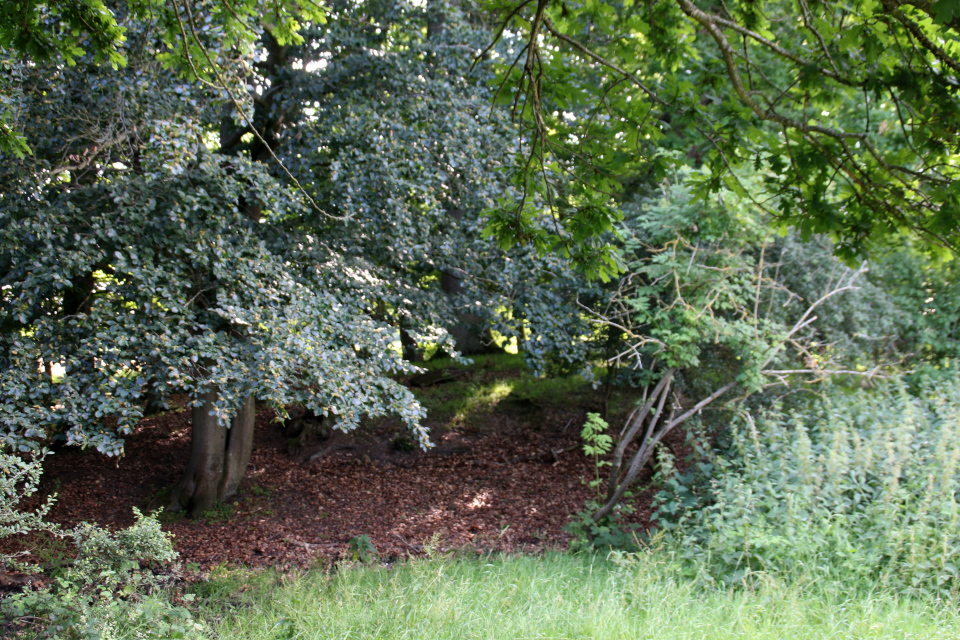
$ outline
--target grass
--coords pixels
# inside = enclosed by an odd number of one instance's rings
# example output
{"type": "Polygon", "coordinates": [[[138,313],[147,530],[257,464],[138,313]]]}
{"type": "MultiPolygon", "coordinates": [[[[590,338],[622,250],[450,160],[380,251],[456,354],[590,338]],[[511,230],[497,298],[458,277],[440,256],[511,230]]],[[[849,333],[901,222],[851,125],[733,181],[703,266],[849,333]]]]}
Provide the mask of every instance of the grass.
{"type": "Polygon", "coordinates": [[[743,639],[748,640],[946,639],[960,637],[960,616],[954,605],[898,598],[894,595],[815,583],[804,588],[770,582],[750,591],[726,592],[708,591],[673,580],[654,564],[643,563],[621,569],[599,558],[556,554],[544,558],[520,557],[414,561],[390,568],[343,567],[334,574],[315,571],[289,582],[273,574],[224,573],[197,587],[206,618],[217,619],[216,635],[234,640],[280,638],[318,639],[504,639],[551,638],[709,640],[743,639]]]}
{"type": "MultiPolygon", "coordinates": [[[[428,369],[467,369],[483,374],[507,373],[507,376],[484,376],[468,381],[460,381],[414,390],[415,395],[427,410],[429,415],[440,419],[451,427],[461,425],[468,419],[480,413],[493,410],[504,400],[559,405],[580,403],[594,393],[592,385],[580,375],[571,375],[559,377],[538,378],[530,374],[522,355],[495,354],[472,356],[473,365],[465,365],[449,358],[425,363],[428,369]]],[[[602,377],[603,371],[599,368],[597,375],[602,377]]]]}

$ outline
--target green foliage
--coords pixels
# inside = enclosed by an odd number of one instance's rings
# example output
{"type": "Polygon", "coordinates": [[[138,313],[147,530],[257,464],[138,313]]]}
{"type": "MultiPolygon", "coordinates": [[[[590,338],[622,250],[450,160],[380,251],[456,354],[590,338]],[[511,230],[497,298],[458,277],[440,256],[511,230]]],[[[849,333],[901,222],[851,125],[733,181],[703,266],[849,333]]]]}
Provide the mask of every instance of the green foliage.
{"type": "Polygon", "coordinates": [[[705,175],[700,171],[675,175],[674,183],[663,187],[660,193],[628,203],[623,232],[622,261],[626,267],[612,305],[623,308],[622,324],[627,330],[627,340],[633,344],[627,353],[653,376],[657,372],[652,363],[694,370],[701,366],[704,354],[726,350],[740,362],[729,363],[744,387],[757,389],[760,385],[759,370],[768,355],[779,351],[779,341],[786,332],[788,318],[764,317],[764,307],[756,304],[758,295],[766,303],[778,290],[776,260],[760,257],[773,245],[774,237],[765,224],[765,214],[750,201],[724,189],[716,200],[699,201],[695,189],[696,182],[705,175]]]}
{"type": "Polygon", "coordinates": [[[884,584],[900,593],[955,598],[960,587],[957,565],[960,560],[960,523],[956,498],[960,485],[960,403],[960,379],[955,375],[922,385],[918,395],[912,395],[902,382],[884,383],[874,390],[845,393],[839,388],[807,410],[785,415],[773,408],[755,420],[745,413],[731,426],[731,444],[726,451],[700,463],[700,481],[667,473],[665,490],[659,496],[656,518],[688,575],[725,585],[740,584],[752,574],[761,573],[792,581],[827,578],[855,585],[884,584]]]}
{"type": "MultiPolygon", "coordinates": [[[[905,252],[853,270],[834,257],[834,245],[822,236],[805,243],[797,234],[776,235],[771,231],[769,213],[746,193],[721,187],[716,197],[707,197],[698,185],[710,177],[707,171],[683,171],[672,176],[654,192],[625,201],[619,251],[624,270],[611,287],[587,301],[599,328],[592,343],[623,368],[611,382],[645,387],[644,399],[625,424],[611,462],[607,494],[593,518],[604,527],[642,467],[656,456],[655,446],[666,434],[706,407],[722,407],[729,399],[798,385],[832,376],[869,376],[903,367],[943,368],[956,349],[954,276],[950,263],[934,269],[926,258],[905,252]],[[638,445],[625,463],[626,450],[632,441],[638,445]]],[[[764,180],[763,172],[738,175],[738,184],[750,188],[764,180]]],[[[587,540],[592,523],[577,517],[587,540]]]]}
{"type": "Polygon", "coordinates": [[[24,3],[6,0],[0,4],[0,46],[36,62],[64,62],[72,67],[84,54],[93,57],[98,64],[106,62],[115,67],[126,64],[127,60],[123,46],[127,38],[129,25],[124,22],[126,18],[156,21],[160,27],[159,34],[163,47],[160,57],[184,73],[197,70],[200,76],[209,79],[223,72],[216,65],[227,62],[216,53],[233,49],[245,52],[256,43],[259,33],[252,25],[268,30],[282,42],[303,42],[298,33],[302,22],[324,22],[325,8],[315,3],[284,2],[265,3],[259,0],[240,0],[232,3],[204,2],[167,2],[163,0],[135,0],[125,3],[97,0],[52,0],[24,3]],[[257,20],[264,19],[264,26],[257,20]]]}
{"type": "MultiPolygon", "coordinates": [[[[826,301],[818,310],[816,325],[819,344],[817,358],[832,358],[849,366],[859,366],[869,369],[881,364],[908,371],[923,371],[930,374],[944,367],[945,362],[960,356],[960,336],[956,319],[960,315],[959,262],[955,260],[937,262],[919,253],[908,245],[897,251],[879,254],[867,264],[867,273],[856,282],[856,289],[826,301]]],[[[828,284],[843,277],[844,266],[832,257],[834,245],[822,236],[803,243],[795,233],[776,240],[774,252],[768,254],[770,260],[781,264],[780,271],[785,288],[806,300],[817,298],[828,284]]],[[[773,305],[795,304],[782,297],[773,305]]]]}
{"type": "MultiPolygon", "coordinates": [[[[233,505],[220,502],[212,509],[201,513],[201,517],[208,522],[225,522],[233,515],[234,509],[233,505]]],[[[262,495],[255,492],[254,495],[262,495]]]]}
{"type": "Polygon", "coordinates": [[[164,589],[173,576],[163,572],[176,557],[170,535],[163,532],[157,520],[134,509],[136,521],[132,526],[114,533],[90,524],[84,524],[66,533],[77,549],[76,559],[62,575],[55,575],[47,586],[7,597],[0,604],[0,610],[11,619],[20,618],[36,630],[40,636],[68,640],[108,640],[131,637],[164,639],[205,637],[205,627],[184,608],[173,605],[164,589]]]}
{"type": "Polygon", "coordinates": [[[603,481],[600,475],[601,469],[605,466],[609,466],[609,462],[600,459],[609,453],[613,445],[613,438],[606,433],[609,428],[609,424],[596,413],[588,413],[586,422],[581,431],[581,438],[584,442],[583,448],[584,454],[593,459],[596,472],[596,478],[590,482],[590,487],[597,490],[597,500],[601,500],[600,485],[603,481]]]}
{"type": "MultiPolygon", "coordinates": [[[[323,23],[326,13],[325,7],[313,2],[264,2],[260,0],[240,0],[232,2],[182,2],[162,0],[133,0],[129,2],[94,0],[47,0],[42,2],[3,0],[0,4],[0,50],[4,66],[11,60],[57,66],[73,66],[91,61],[97,66],[106,64],[115,69],[126,65],[130,59],[128,39],[136,39],[138,28],[130,23],[153,23],[155,40],[150,54],[153,60],[180,76],[204,83],[230,95],[242,95],[245,59],[253,53],[260,37],[271,37],[282,43],[303,42],[298,32],[304,22],[323,23]]],[[[0,154],[21,158],[31,153],[31,142],[10,121],[14,111],[8,104],[20,94],[20,89],[5,78],[0,81],[0,154]]]]}
{"type": "MultiPolygon", "coordinates": [[[[55,496],[48,496],[35,510],[22,510],[20,502],[36,493],[42,471],[42,463],[47,453],[45,449],[26,458],[0,452],[0,539],[10,536],[36,532],[55,532],[57,527],[43,520],[55,502],[55,496]]],[[[12,556],[0,555],[0,564],[8,564],[16,567],[21,565],[12,556]]]]}
{"type": "MultiPolygon", "coordinates": [[[[347,273],[356,274],[350,285],[363,294],[371,313],[403,331],[423,349],[439,343],[449,353],[458,348],[448,331],[458,326],[489,342],[494,330],[502,339],[515,340],[537,372],[544,370],[547,357],[564,361],[569,367],[582,367],[584,351],[576,337],[588,328],[575,308],[566,304],[582,281],[566,257],[540,254],[529,245],[505,251],[484,235],[484,214],[511,188],[506,170],[515,129],[503,109],[491,108],[490,65],[473,57],[489,40],[489,33],[478,27],[464,7],[447,4],[428,7],[405,1],[333,4],[329,22],[303,30],[304,46],[275,49],[289,60],[288,66],[258,65],[263,93],[281,84],[287,88],[271,104],[256,107],[264,119],[282,118],[288,133],[277,138],[277,155],[328,216],[305,214],[296,221],[322,240],[317,250],[335,248],[347,273]],[[433,10],[443,14],[442,31],[424,29],[433,10]]],[[[223,150],[231,153],[256,152],[252,142],[223,150]]]]}
{"type": "MultiPolygon", "coordinates": [[[[592,393],[591,383],[579,374],[553,378],[537,377],[524,362],[524,355],[474,356],[473,374],[447,383],[414,390],[415,396],[432,418],[445,421],[450,427],[469,423],[472,418],[495,409],[518,414],[532,414],[546,403],[577,404],[587,399],[592,393]],[[487,372],[511,372],[505,376],[485,376],[487,372]]],[[[443,368],[459,366],[450,361],[443,361],[443,368]]]]}
{"type": "Polygon", "coordinates": [[[216,415],[225,424],[249,395],[278,408],[299,403],[348,431],[365,416],[399,414],[419,444],[428,445],[421,406],[394,377],[413,368],[399,357],[396,343],[401,329],[420,346],[440,343],[453,352],[449,328],[464,327],[483,336],[488,328],[520,343],[532,365],[541,368],[548,357],[579,366],[586,357],[580,336],[587,324],[567,301],[581,282],[567,260],[518,248],[507,256],[482,235],[480,212],[507,188],[501,171],[512,127],[500,110],[489,111],[488,66],[472,67],[473,54],[487,36],[450,7],[442,34],[425,37],[425,9],[403,2],[330,5],[338,20],[310,19],[295,36],[284,34],[286,19],[314,9],[245,3],[231,19],[219,3],[203,7],[200,39],[235,44],[223,64],[246,64],[242,104],[225,107],[222,89],[187,80],[170,70],[193,45],[160,47],[172,21],[193,4],[139,5],[115,16],[127,39],[120,44],[127,66],[103,67],[93,52],[78,54],[75,66],[8,61],[16,87],[43,86],[43,91],[16,91],[15,125],[34,149],[31,157],[0,167],[0,265],[4,265],[0,301],[0,411],[4,416],[0,442],[33,448],[50,437],[117,456],[140,416],[147,391],[161,395],[217,390],[216,415]],[[229,34],[247,15],[262,14],[265,61],[229,34]],[[241,110],[247,109],[267,139],[256,138],[241,110]],[[155,9],[157,21],[138,21],[138,10],[155,9]],[[460,285],[447,292],[440,275],[460,285]],[[53,364],[66,368],[63,377],[51,375],[53,364]],[[276,152],[285,168],[266,162],[276,152]]]}
{"type": "Polygon", "coordinates": [[[144,515],[134,507],[135,524],[114,534],[97,526],[85,523],[73,530],[69,535],[77,548],[78,554],[66,578],[97,582],[99,590],[121,590],[127,592],[141,586],[154,584],[154,577],[148,570],[159,568],[175,559],[177,555],[173,549],[171,535],[163,532],[155,515],[144,515]]]}
{"type": "Polygon", "coordinates": [[[586,421],[581,431],[584,454],[593,458],[595,477],[587,483],[595,492],[595,498],[588,500],[583,510],[573,515],[571,521],[565,528],[573,537],[571,549],[577,551],[587,551],[632,548],[637,539],[634,531],[635,527],[625,527],[621,521],[622,514],[631,512],[632,508],[627,504],[600,520],[595,520],[593,515],[603,504],[604,488],[608,478],[601,471],[612,464],[604,458],[612,449],[614,442],[612,437],[608,434],[609,424],[596,413],[588,413],[586,421]]]}
{"type": "Polygon", "coordinates": [[[887,308],[894,308],[892,313],[886,309],[876,308],[874,317],[882,315],[896,322],[895,327],[888,334],[885,347],[904,355],[906,364],[912,368],[922,369],[927,375],[935,375],[937,370],[945,370],[960,357],[960,303],[960,261],[934,262],[907,248],[883,257],[871,268],[870,279],[875,288],[884,291],[888,300],[887,308]]]}
{"type": "Polygon", "coordinates": [[[379,553],[376,547],[372,542],[368,534],[353,537],[349,541],[349,547],[351,560],[355,562],[359,561],[365,564],[368,564],[379,560],[379,553]]]}
{"type": "MultiPolygon", "coordinates": [[[[847,295],[857,291],[867,265],[853,271],[833,257],[829,242],[802,244],[794,236],[778,237],[768,228],[769,217],[757,203],[733,190],[721,189],[717,198],[704,199],[695,186],[708,175],[702,171],[683,171],[650,195],[625,202],[620,252],[624,270],[614,285],[589,302],[607,358],[626,369],[614,381],[644,387],[643,399],[627,420],[611,459],[606,494],[592,518],[605,527],[643,467],[657,456],[656,446],[666,435],[706,408],[721,407],[732,398],[748,396],[775,387],[787,387],[836,375],[872,374],[898,362],[898,352],[875,353],[878,336],[892,334],[898,320],[870,311],[874,302],[896,309],[890,295],[874,284],[852,301],[847,295]]],[[[743,175],[738,180],[749,186],[761,180],[762,175],[743,175]]]]}
{"type": "Polygon", "coordinates": [[[12,50],[24,56],[40,62],[58,58],[72,66],[86,50],[92,50],[99,62],[107,61],[115,66],[126,61],[119,48],[124,41],[125,30],[118,24],[112,11],[101,0],[59,1],[21,3],[10,0],[5,0],[0,6],[0,47],[12,50]]]}
{"type": "MultiPolygon", "coordinates": [[[[493,231],[510,240],[518,237],[543,248],[598,243],[616,226],[617,201],[638,187],[653,188],[681,166],[704,168],[709,173],[700,186],[703,198],[727,188],[769,206],[782,223],[795,226],[805,240],[820,233],[835,239],[834,250],[847,260],[910,237],[933,253],[948,254],[960,246],[955,138],[960,110],[960,89],[948,76],[960,70],[960,24],[954,2],[853,0],[837,12],[833,3],[792,0],[724,2],[721,8],[695,0],[655,2],[530,3],[495,1],[488,3],[504,21],[506,45],[495,50],[500,98],[526,127],[516,144],[515,179],[520,198],[507,198],[493,217],[493,231]],[[750,167],[770,171],[762,184],[744,185],[737,176],[750,167]],[[557,220],[551,228],[532,224],[544,209],[557,220]]],[[[605,266],[601,249],[581,258],[598,273],[605,266]]]]}
{"type": "Polygon", "coordinates": [[[162,396],[183,391],[196,397],[205,387],[218,389],[217,418],[227,423],[242,399],[251,395],[279,407],[298,403],[333,419],[341,430],[355,427],[363,415],[401,414],[418,442],[427,443],[426,432],[417,426],[423,413],[410,393],[389,376],[410,368],[392,351],[393,331],[369,315],[364,292],[355,289],[347,267],[303,229],[287,223],[305,212],[302,203],[255,162],[211,153],[203,142],[211,110],[219,109],[220,95],[166,73],[150,55],[153,34],[148,25],[128,23],[129,65],[116,71],[99,67],[86,57],[73,68],[20,65],[26,81],[47,83],[48,91],[34,93],[25,101],[22,123],[35,149],[29,162],[5,164],[0,172],[4,187],[0,205],[0,261],[3,265],[3,294],[0,298],[0,409],[4,416],[0,439],[5,445],[33,447],[50,436],[116,456],[139,417],[148,386],[162,396]],[[63,378],[55,378],[42,369],[55,363],[65,367],[63,378]]]}
{"type": "Polygon", "coordinates": [[[416,447],[414,442],[405,434],[398,434],[391,438],[389,445],[391,449],[396,451],[407,452],[413,451],[416,447]]]}

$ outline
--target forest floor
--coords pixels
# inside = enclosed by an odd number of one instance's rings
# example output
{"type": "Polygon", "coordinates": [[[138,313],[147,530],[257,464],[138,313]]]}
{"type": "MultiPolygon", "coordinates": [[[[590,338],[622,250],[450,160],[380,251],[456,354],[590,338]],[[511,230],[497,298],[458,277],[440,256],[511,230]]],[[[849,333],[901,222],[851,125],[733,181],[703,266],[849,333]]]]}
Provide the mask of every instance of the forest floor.
{"type": "MultiPolygon", "coordinates": [[[[435,446],[427,451],[415,448],[396,419],[372,421],[351,434],[334,433],[301,450],[293,449],[272,409],[258,412],[252,459],[238,495],[202,517],[191,519],[172,513],[160,514],[165,529],[175,535],[175,545],[188,570],[205,571],[220,565],[270,566],[281,570],[349,557],[351,538],[367,535],[383,559],[422,554],[425,546],[443,551],[464,547],[482,551],[536,551],[567,546],[571,537],[563,528],[593,494],[587,483],[595,477],[594,463],[581,452],[580,431],[588,412],[601,410],[600,393],[578,376],[537,380],[525,372],[514,356],[478,357],[472,366],[431,366],[432,376],[408,381],[428,410],[427,422],[435,446]]],[[[142,421],[126,442],[125,454],[120,460],[64,447],[46,460],[40,495],[56,494],[58,502],[47,518],[68,528],[86,520],[115,529],[133,524],[133,509],[150,510],[162,506],[164,491],[174,483],[188,460],[190,441],[189,410],[182,406],[142,421]]],[[[36,561],[55,554],[55,541],[10,537],[1,551],[28,550],[36,561]]],[[[637,500],[638,509],[626,520],[646,524],[652,490],[648,488],[637,500]]],[[[612,433],[631,405],[628,397],[618,396],[611,405],[612,433]]],[[[684,437],[678,432],[668,445],[678,454],[684,437]]]]}

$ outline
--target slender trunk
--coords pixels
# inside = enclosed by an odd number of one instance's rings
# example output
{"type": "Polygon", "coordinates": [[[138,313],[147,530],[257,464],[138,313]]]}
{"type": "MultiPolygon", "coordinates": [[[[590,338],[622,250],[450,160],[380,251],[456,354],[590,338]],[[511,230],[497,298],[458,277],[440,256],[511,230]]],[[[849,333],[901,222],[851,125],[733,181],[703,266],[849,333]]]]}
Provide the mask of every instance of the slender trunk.
{"type": "Polygon", "coordinates": [[[428,0],[427,5],[427,40],[435,40],[444,34],[446,17],[445,12],[445,3],[440,0],[428,0]]]}
{"type": "Polygon", "coordinates": [[[157,389],[157,382],[156,378],[151,378],[147,383],[144,395],[143,412],[143,416],[150,416],[159,414],[169,408],[157,389]]]}
{"type": "Polygon", "coordinates": [[[220,490],[220,499],[223,500],[236,494],[240,482],[244,476],[251,457],[256,412],[255,407],[255,398],[251,395],[244,401],[233,420],[232,425],[227,435],[224,469],[220,490]]]}
{"type": "Polygon", "coordinates": [[[220,424],[212,411],[217,398],[217,389],[208,390],[201,396],[202,404],[193,408],[191,455],[182,477],[174,487],[171,494],[170,510],[186,510],[194,517],[214,508],[217,503],[234,494],[245,472],[251,453],[254,427],[255,407],[253,397],[249,397],[241,406],[234,419],[230,429],[220,424]]]}

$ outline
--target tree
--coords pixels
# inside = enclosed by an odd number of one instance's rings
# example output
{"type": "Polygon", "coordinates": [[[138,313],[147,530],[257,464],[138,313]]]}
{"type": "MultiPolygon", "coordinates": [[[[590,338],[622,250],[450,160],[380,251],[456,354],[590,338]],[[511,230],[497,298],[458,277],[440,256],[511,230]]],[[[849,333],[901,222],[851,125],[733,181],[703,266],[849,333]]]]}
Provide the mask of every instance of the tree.
{"type": "MultiPolygon", "coordinates": [[[[532,1],[495,3],[504,18],[500,32],[520,32],[502,62],[502,96],[526,126],[520,184],[527,196],[504,207],[492,220],[501,235],[576,252],[582,237],[610,230],[617,221],[616,193],[640,182],[654,185],[680,164],[704,165],[711,169],[702,182],[704,194],[726,188],[751,195],[760,207],[774,197],[776,220],[799,228],[804,238],[829,233],[844,259],[899,243],[908,234],[917,246],[941,255],[956,252],[960,238],[956,140],[960,102],[960,8],[952,1],[859,0],[851,3],[799,0],[715,2],[672,0],[575,3],[532,1]],[[768,178],[750,192],[737,180],[737,169],[750,166],[767,169],[768,178]],[[549,208],[558,218],[557,230],[548,232],[526,222],[540,207],[549,208]]],[[[602,253],[593,262],[604,265],[602,253]]]]}
{"type": "MultiPolygon", "coordinates": [[[[604,308],[587,309],[597,322],[620,333],[622,346],[615,358],[627,361],[636,384],[643,389],[643,398],[625,421],[613,450],[606,492],[591,514],[595,533],[602,530],[667,434],[718,405],[736,404],[753,394],[776,387],[795,387],[840,375],[862,379],[880,374],[891,360],[863,360],[859,352],[835,340],[838,330],[829,316],[822,321],[819,316],[825,307],[855,293],[865,281],[866,262],[856,269],[847,268],[818,247],[812,248],[830,274],[806,285],[803,298],[786,286],[804,273],[807,248],[784,240],[771,231],[763,213],[748,199],[724,188],[707,203],[693,197],[697,176],[680,173],[655,196],[636,198],[624,204],[622,263],[626,266],[604,308]]],[[[849,332],[848,341],[870,342],[871,336],[855,330],[849,332]]],[[[737,179],[750,186],[760,177],[743,175],[737,179]]],[[[859,303],[869,309],[869,299],[859,303]]]]}
{"type": "MultiPolygon", "coordinates": [[[[108,64],[115,69],[127,63],[126,41],[131,20],[153,24],[157,58],[167,68],[187,77],[224,85],[224,78],[236,81],[233,62],[250,54],[259,37],[259,30],[251,26],[269,21],[271,34],[282,43],[299,41],[298,31],[302,22],[323,22],[324,8],[315,2],[264,2],[252,0],[195,3],[182,0],[137,0],[120,4],[101,0],[51,0],[44,2],[4,0],[0,4],[0,50],[9,50],[13,57],[40,63],[63,63],[72,66],[83,58],[93,59],[97,64],[108,64]]],[[[4,77],[0,82],[0,152],[22,158],[31,152],[26,139],[16,126],[17,103],[21,96],[15,78],[4,77]]]]}
{"type": "Polygon", "coordinates": [[[280,407],[299,402],[350,430],[364,415],[399,414],[423,443],[427,434],[418,424],[423,413],[410,393],[389,375],[408,368],[391,349],[392,330],[365,313],[365,303],[345,282],[334,255],[327,263],[314,262],[310,240],[282,223],[301,214],[305,205],[254,162],[210,153],[207,114],[219,113],[220,98],[163,70],[152,57],[150,28],[127,22],[127,66],[107,70],[90,57],[71,67],[24,66],[30,98],[24,122],[35,150],[29,162],[4,164],[0,220],[0,271],[2,275],[0,404],[4,415],[4,444],[24,450],[57,431],[71,444],[90,446],[115,455],[142,413],[141,400],[149,383],[165,395],[178,390],[194,398],[194,444],[190,466],[173,493],[174,504],[199,513],[235,491],[248,460],[252,435],[252,396],[280,407]],[[52,376],[51,363],[64,366],[62,379],[52,376]]]}
{"type": "Polygon", "coordinates": [[[566,259],[539,255],[529,246],[502,252],[484,233],[483,215],[508,189],[509,146],[517,132],[501,109],[491,109],[490,65],[473,63],[474,54],[489,41],[489,34],[460,9],[433,4],[425,8],[403,2],[373,3],[331,3],[328,22],[302,30],[303,44],[285,46],[265,38],[266,59],[256,66],[253,118],[259,137],[254,136],[250,125],[234,115],[225,127],[231,131],[224,152],[269,160],[264,141],[269,143],[284,167],[268,162],[278,180],[288,180],[286,170],[318,206],[294,221],[300,230],[316,238],[316,260],[331,252],[344,257],[343,270],[359,276],[354,287],[363,290],[370,312],[402,330],[401,338],[422,344],[439,343],[449,351],[490,347],[490,328],[508,339],[515,337],[539,370],[546,351],[561,351],[569,361],[583,361],[581,345],[575,338],[588,329],[574,308],[563,309],[556,303],[583,282],[566,259]]]}
{"type": "Polygon", "coordinates": [[[7,365],[0,379],[5,445],[26,450],[51,436],[117,456],[143,412],[144,396],[186,392],[193,403],[193,445],[187,469],[173,489],[170,506],[201,513],[235,491],[250,458],[255,400],[278,407],[299,404],[348,431],[363,417],[397,413],[426,446],[421,407],[394,376],[410,369],[395,348],[399,328],[424,341],[441,338],[468,310],[483,324],[530,345],[534,364],[555,344],[574,362],[580,345],[570,337],[586,327],[575,308],[558,314],[556,301],[580,280],[565,261],[522,248],[505,255],[483,235],[479,215],[504,185],[496,170],[510,126],[488,112],[487,71],[466,72],[480,35],[452,13],[443,37],[423,38],[424,12],[404,4],[386,5],[392,24],[358,19],[369,7],[347,3],[330,25],[305,29],[302,46],[282,45],[268,28],[262,32],[265,53],[241,98],[229,85],[192,81],[171,71],[154,55],[159,36],[152,25],[125,16],[124,66],[104,67],[93,53],[77,58],[74,65],[15,64],[23,85],[20,122],[34,153],[0,170],[4,188],[0,203],[0,348],[7,365]],[[455,270],[464,287],[452,297],[440,285],[442,272],[455,270]],[[450,207],[464,207],[463,219],[451,225],[450,207]],[[310,69],[319,58],[327,68],[310,69]]]}

